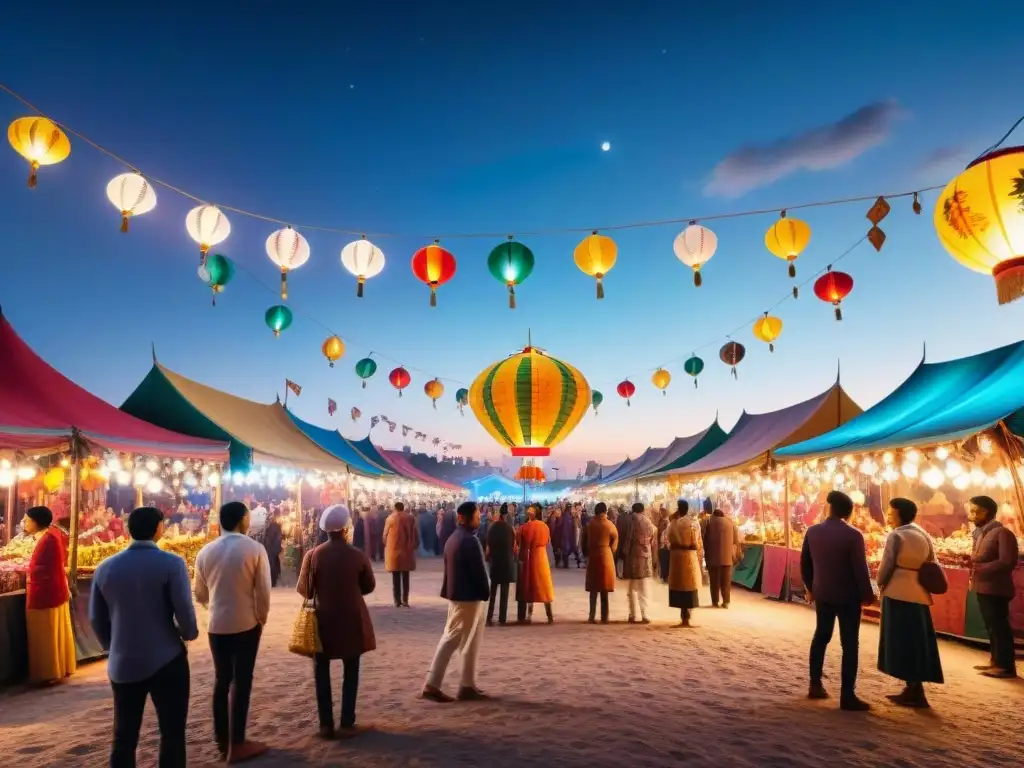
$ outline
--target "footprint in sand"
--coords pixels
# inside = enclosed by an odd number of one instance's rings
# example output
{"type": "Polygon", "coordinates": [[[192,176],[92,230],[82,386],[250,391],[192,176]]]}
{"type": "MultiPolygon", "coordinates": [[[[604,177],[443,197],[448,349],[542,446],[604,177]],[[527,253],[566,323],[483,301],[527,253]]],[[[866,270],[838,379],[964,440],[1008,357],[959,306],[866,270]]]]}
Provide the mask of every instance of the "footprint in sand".
{"type": "Polygon", "coordinates": [[[97,745],[78,745],[67,750],[66,754],[73,756],[82,756],[90,754],[95,751],[97,745]]]}
{"type": "Polygon", "coordinates": [[[22,754],[26,755],[37,754],[45,750],[46,747],[43,745],[33,745],[29,746],[25,746],[15,750],[17,754],[22,754]]]}

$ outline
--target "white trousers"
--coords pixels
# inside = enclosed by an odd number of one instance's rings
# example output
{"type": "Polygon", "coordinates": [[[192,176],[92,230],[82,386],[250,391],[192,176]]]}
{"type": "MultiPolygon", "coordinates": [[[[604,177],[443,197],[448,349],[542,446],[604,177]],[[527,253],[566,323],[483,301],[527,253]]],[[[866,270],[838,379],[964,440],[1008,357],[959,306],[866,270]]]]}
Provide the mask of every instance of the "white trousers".
{"type": "Polygon", "coordinates": [[[634,618],[637,612],[634,604],[639,603],[639,611],[641,618],[646,618],[649,603],[648,588],[650,580],[648,577],[643,579],[630,579],[628,582],[628,588],[627,595],[629,602],[629,617],[634,618]]]}
{"type": "Polygon", "coordinates": [[[436,688],[441,688],[448,665],[456,650],[460,651],[462,666],[460,688],[475,688],[475,669],[483,630],[487,603],[478,601],[466,602],[450,601],[445,628],[438,645],[426,679],[426,685],[436,688]]]}

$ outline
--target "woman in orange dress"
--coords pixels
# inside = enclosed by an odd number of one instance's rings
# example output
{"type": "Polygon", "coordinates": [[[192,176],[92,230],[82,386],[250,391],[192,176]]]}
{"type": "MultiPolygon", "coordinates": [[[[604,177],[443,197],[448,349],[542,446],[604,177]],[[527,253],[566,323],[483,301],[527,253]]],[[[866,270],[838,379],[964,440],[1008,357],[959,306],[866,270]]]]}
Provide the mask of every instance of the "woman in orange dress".
{"type": "Polygon", "coordinates": [[[552,603],[554,599],[554,590],[547,550],[551,540],[549,528],[541,519],[541,509],[539,504],[531,504],[527,510],[527,522],[518,529],[516,539],[518,547],[519,568],[516,592],[519,623],[530,623],[532,619],[533,603],[544,603],[548,624],[553,623],[552,603]]]}
{"type": "Polygon", "coordinates": [[[53,519],[51,511],[46,507],[33,507],[27,511],[23,526],[26,533],[39,535],[30,560],[26,592],[26,625],[29,649],[29,678],[32,683],[47,684],[59,682],[76,671],[76,652],[69,607],[70,593],[65,572],[66,548],[60,531],[52,525],[53,519]]]}

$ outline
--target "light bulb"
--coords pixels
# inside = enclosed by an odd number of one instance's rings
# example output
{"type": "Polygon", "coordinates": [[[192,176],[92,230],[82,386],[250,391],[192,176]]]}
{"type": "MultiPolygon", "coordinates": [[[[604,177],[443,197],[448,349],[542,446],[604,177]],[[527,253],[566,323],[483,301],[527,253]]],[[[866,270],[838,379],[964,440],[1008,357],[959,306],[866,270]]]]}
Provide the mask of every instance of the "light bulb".
{"type": "Polygon", "coordinates": [[[8,468],[0,469],[0,487],[9,488],[15,483],[15,473],[8,468]]]}
{"type": "Polygon", "coordinates": [[[127,486],[131,484],[132,478],[129,472],[122,470],[118,470],[115,474],[115,479],[118,484],[122,486],[127,486]]]}
{"type": "Polygon", "coordinates": [[[163,488],[163,482],[158,478],[154,477],[146,483],[146,489],[149,493],[154,494],[160,493],[163,488]]]}
{"type": "Polygon", "coordinates": [[[917,464],[908,459],[904,461],[901,467],[901,470],[904,476],[910,479],[918,478],[918,469],[917,464]]]}
{"type": "Polygon", "coordinates": [[[947,459],[949,455],[949,450],[944,446],[939,446],[935,451],[935,456],[939,461],[943,461],[947,459]]]}
{"type": "Polygon", "coordinates": [[[180,460],[174,460],[172,464],[172,471],[177,474],[182,473],[185,469],[185,464],[180,460]]]}
{"type": "Polygon", "coordinates": [[[883,453],[882,460],[884,465],[890,465],[894,463],[894,455],[891,451],[887,451],[883,453]]]}
{"type": "Polygon", "coordinates": [[[135,486],[144,486],[148,483],[151,478],[151,476],[149,472],[145,470],[140,470],[135,474],[134,481],[135,486]]]}
{"type": "Polygon", "coordinates": [[[911,462],[914,464],[920,464],[922,458],[921,454],[918,450],[914,449],[910,449],[905,455],[906,460],[911,462]]]}
{"type": "Polygon", "coordinates": [[[30,480],[35,477],[36,473],[35,467],[28,466],[18,467],[17,474],[18,480],[30,480]]]}
{"type": "Polygon", "coordinates": [[[150,459],[145,464],[146,468],[150,473],[154,473],[158,471],[160,465],[156,460],[150,459]]]}
{"type": "Polygon", "coordinates": [[[955,489],[962,491],[968,487],[970,483],[970,478],[968,474],[959,474],[953,478],[952,483],[955,489]]]}
{"type": "Polygon", "coordinates": [[[941,470],[933,465],[928,465],[921,474],[921,480],[924,484],[933,489],[939,488],[945,482],[945,477],[941,470]]]}
{"type": "Polygon", "coordinates": [[[890,466],[883,470],[882,477],[885,482],[892,483],[896,482],[900,476],[900,472],[895,468],[890,466]]]}
{"type": "Polygon", "coordinates": [[[963,474],[964,474],[964,469],[961,463],[955,459],[951,458],[946,461],[945,470],[946,476],[950,478],[955,478],[963,474]]]}
{"type": "Polygon", "coordinates": [[[994,448],[992,440],[986,436],[981,436],[978,441],[978,446],[981,453],[987,455],[992,455],[994,448]]]}
{"type": "Polygon", "coordinates": [[[1011,488],[1013,484],[1013,480],[1009,471],[1004,468],[999,468],[995,475],[996,483],[1000,488],[1005,490],[1011,488]]]}
{"type": "Polygon", "coordinates": [[[232,480],[234,485],[238,486],[242,485],[245,481],[245,475],[239,471],[235,471],[232,476],[232,480]]]}
{"type": "Polygon", "coordinates": [[[217,472],[212,472],[207,476],[206,480],[210,487],[217,487],[220,481],[220,476],[217,472]]]}
{"type": "Polygon", "coordinates": [[[878,466],[876,462],[869,457],[866,457],[861,463],[859,467],[860,472],[865,475],[872,476],[878,472],[878,466]]]}

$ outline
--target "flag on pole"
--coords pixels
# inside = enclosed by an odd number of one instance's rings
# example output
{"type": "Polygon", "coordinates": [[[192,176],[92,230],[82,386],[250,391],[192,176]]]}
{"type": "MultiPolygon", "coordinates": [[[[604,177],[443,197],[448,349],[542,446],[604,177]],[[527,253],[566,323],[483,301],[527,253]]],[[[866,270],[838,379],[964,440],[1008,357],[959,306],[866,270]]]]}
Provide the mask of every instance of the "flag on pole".
{"type": "Polygon", "coordinates": [[[333,416],[337,409],[337,403],[332,399],[328,398],[327,405],[327,410],[329,415],[333,416]]]}
{"type": "Polygon", "coordinates": [[[301,396],[301,386],[290,380],[286,379],[286,387],[297,396],[301,396]]]}

